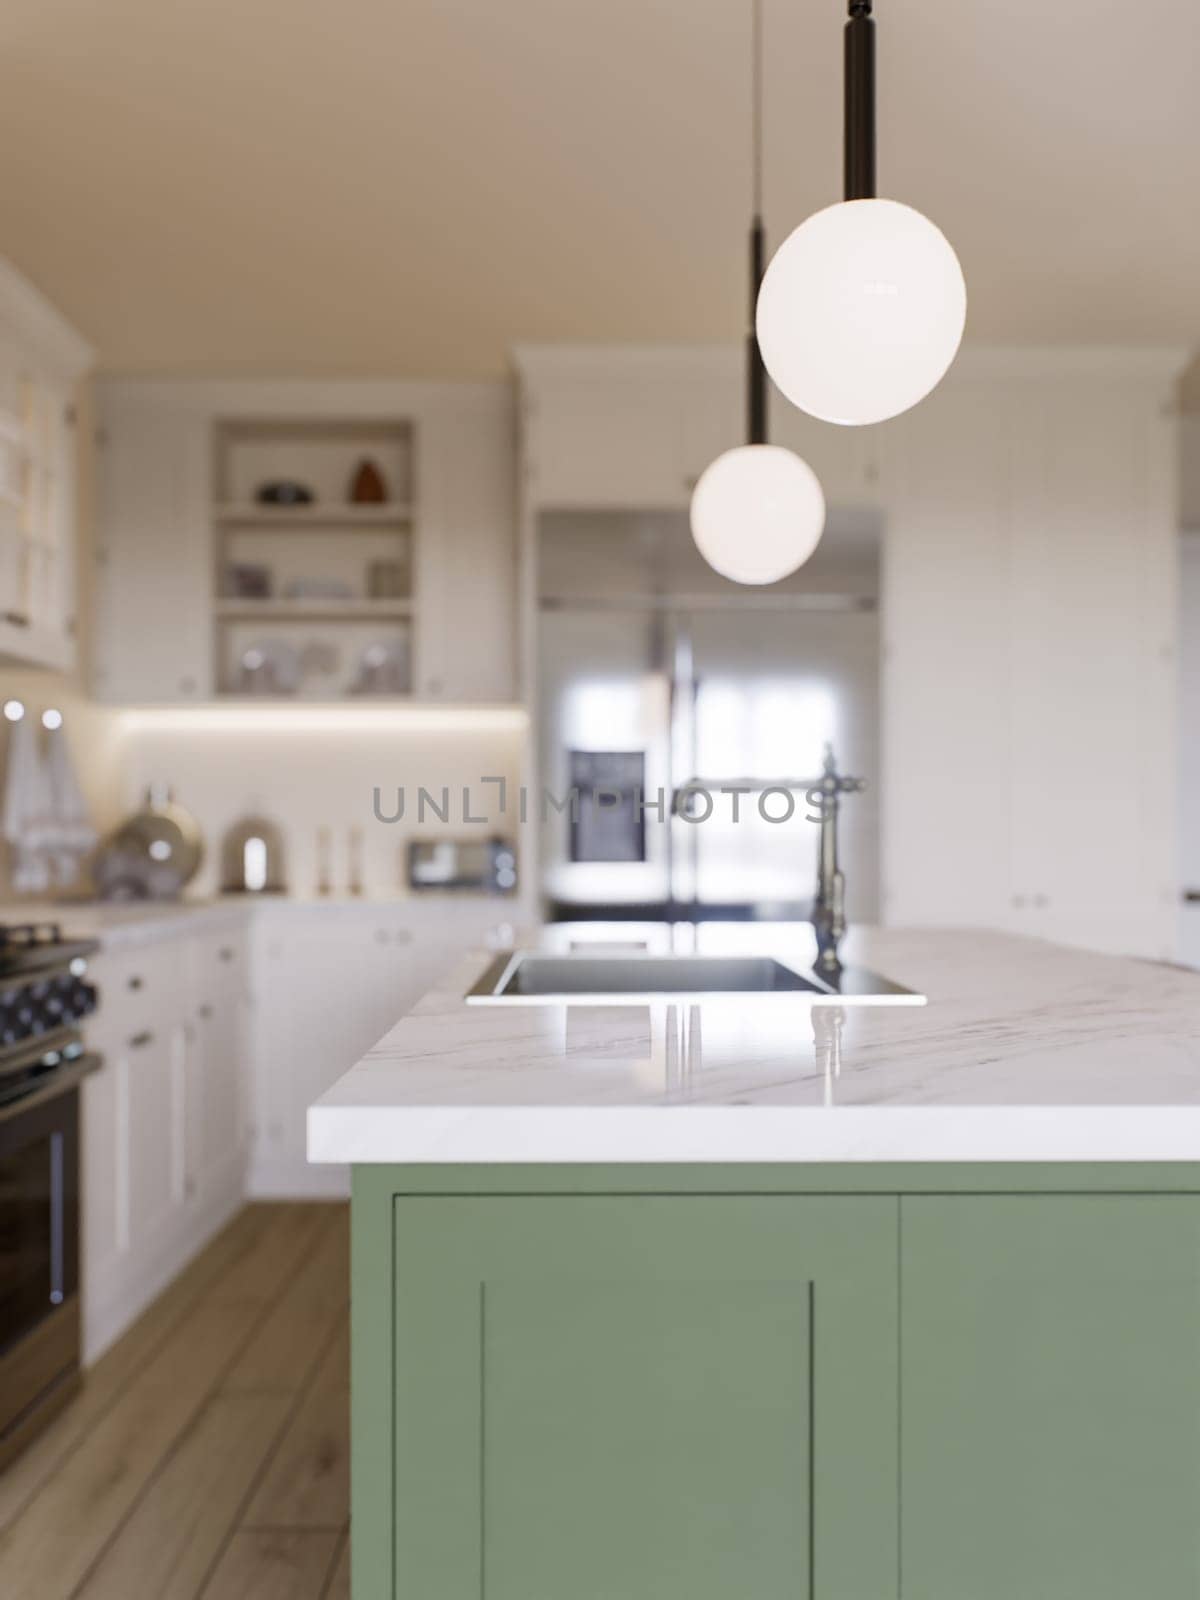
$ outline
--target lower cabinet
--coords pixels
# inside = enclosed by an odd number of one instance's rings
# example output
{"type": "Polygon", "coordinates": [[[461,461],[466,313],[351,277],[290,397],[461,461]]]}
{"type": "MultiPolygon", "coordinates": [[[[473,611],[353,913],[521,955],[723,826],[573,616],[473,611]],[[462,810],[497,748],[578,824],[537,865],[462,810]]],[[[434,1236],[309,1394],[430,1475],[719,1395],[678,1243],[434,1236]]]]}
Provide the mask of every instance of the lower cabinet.
{"type": "Polygon", "coordinates": [[[1195,1600],[1200,1584],[1200,1197],[1200,1172],[1108,1169],[1086,1193],[1069,1169],[1020,1169],[983,1194],[986,1173],[943,1169],[627,1169],[357,1169],[354,1176],[353,1592],[356,1600],[611,1600],[728,1599],[903,1600],[1195,1600]]]}
{"type": "Polygon", "coordinates": [[[883,1593],[896,1561],[896,1299],[894,1202],[781,1197],[711,1198],[644,1196],[399,1200],[395,1212],[396,1350],[395,1592],[451,1600],[543,1600],[569,1595],[575,1600],[723,1600],[736,1595],[787,1600],[810,1589],[847,1598],[883,1593]]]}
{"type": "Polygon", "coordinates": [[[246,935],[235,926],[218,934],[184,933],[136,948],[101,950],[92,967],[101,996],[99,1011],[87,1030],[89,1042],[103,1055],[103,1065],[84,1083],[81,1132],[82,1252],[84,1358],[89,1364],[136,1318],[242,1201],[246,1164],[247,988],[246,935]]]}
{"type": "Polygon", "coordinates": [[[918,1196],[902,1201],[903,1593],[924,1600],[1124,1600],[1139,1594],[1159,1600],[1193,1600],[1200,1591],[1200,1199],[1192,1195],[918,1196]]]}

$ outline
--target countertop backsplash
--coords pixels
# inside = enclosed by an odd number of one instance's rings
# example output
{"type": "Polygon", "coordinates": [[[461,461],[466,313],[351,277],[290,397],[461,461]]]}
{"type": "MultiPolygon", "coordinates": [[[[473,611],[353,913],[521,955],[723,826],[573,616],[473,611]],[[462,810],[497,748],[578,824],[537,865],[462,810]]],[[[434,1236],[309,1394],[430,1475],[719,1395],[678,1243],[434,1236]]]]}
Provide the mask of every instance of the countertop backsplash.
{"type": "Polygon", "coordinates": [[[169,785],[177,802],[191,812],[204,831],[205,862],[187,893],[206,897],[221,890],[221,842],[227,829],[249,813],[269,819],[282,832],[287,893],[306,900],[327,891],[332,898],[354,893],[358,876],[364,898],[391,899],[408,893],[404,862],[409,839],[441,835],[517,837],[516,798],[522,769],[525,733],[520,713],[505,711],[430,713],[411,728],[359,721],[351,708],[342,725],[300,726],[188,726],[185,716],[174,726],[147,725],[131,713],[120,718],[120,766],[125,810],[136,808],[150,785],[169,785]],[[484,778],[505,779],[506,815],[499,811],[499,783],[482,784],[484,778]],[[355,868],[354,830],[360,837],[358,873],[355,868]],[[403,816],[392,822],[399,809],[398,791],[404,791],[403,816]]]}

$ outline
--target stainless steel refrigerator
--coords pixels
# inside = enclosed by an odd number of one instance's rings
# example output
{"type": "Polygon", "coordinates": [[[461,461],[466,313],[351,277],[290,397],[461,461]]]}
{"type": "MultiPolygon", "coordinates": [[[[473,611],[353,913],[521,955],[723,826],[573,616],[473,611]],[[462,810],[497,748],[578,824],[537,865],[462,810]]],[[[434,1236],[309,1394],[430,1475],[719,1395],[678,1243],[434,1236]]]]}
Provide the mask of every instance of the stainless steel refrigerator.
{"type": "Polygon", "coordinates": [[[843,852],[851,919],[870,922],[878,916],[879,530],[874,519],[834,513],[817,556],[793,578],[767,588],[744,588],[721,579],[698,556],[683,515],[561,512],[544,515],[539,528],[539,741],[542,897],[548,916],[669,919],[808,917],[815,885],[816,828],[802,786],[820,772],[823,745],[833,743],[841,770],[866,778],[869,787],[843,807],[843,852]]]}

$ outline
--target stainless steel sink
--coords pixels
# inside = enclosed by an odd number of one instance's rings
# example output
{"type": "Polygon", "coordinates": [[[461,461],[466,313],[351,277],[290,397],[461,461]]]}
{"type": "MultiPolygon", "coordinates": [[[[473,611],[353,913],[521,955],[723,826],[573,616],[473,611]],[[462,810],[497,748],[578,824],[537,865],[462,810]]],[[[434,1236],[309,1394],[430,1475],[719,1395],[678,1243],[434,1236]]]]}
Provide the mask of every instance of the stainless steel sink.
{"type": "Polygon", "coordinates": [[[490,964],[466,996],[467,1004],[626,1005],[655,1000],[694,1003],[700,999],[739,996],[790,996],[824,1004],[923,1004],[925,998],[862,969],[846,968],[835,982],[804,973],[770,957],[744,956],[589,954],[545,954],[519,952],[499,957],[490,964]]]}

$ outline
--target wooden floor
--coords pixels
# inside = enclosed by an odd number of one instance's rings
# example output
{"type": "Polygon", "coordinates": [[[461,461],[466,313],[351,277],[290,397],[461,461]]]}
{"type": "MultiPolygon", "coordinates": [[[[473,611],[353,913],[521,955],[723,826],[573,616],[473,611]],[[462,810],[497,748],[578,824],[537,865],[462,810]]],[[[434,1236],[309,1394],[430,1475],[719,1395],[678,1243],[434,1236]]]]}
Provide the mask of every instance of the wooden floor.
{"type": "Polygon", "coordinates": [[[89,1373],[81,1394],[0,1477],[0,1595],[5,1600],[349,1600],[348,1441],[349,1430],[348,1209],[342,1205],[256,1204],[244,1210],[89,1373]]]}

